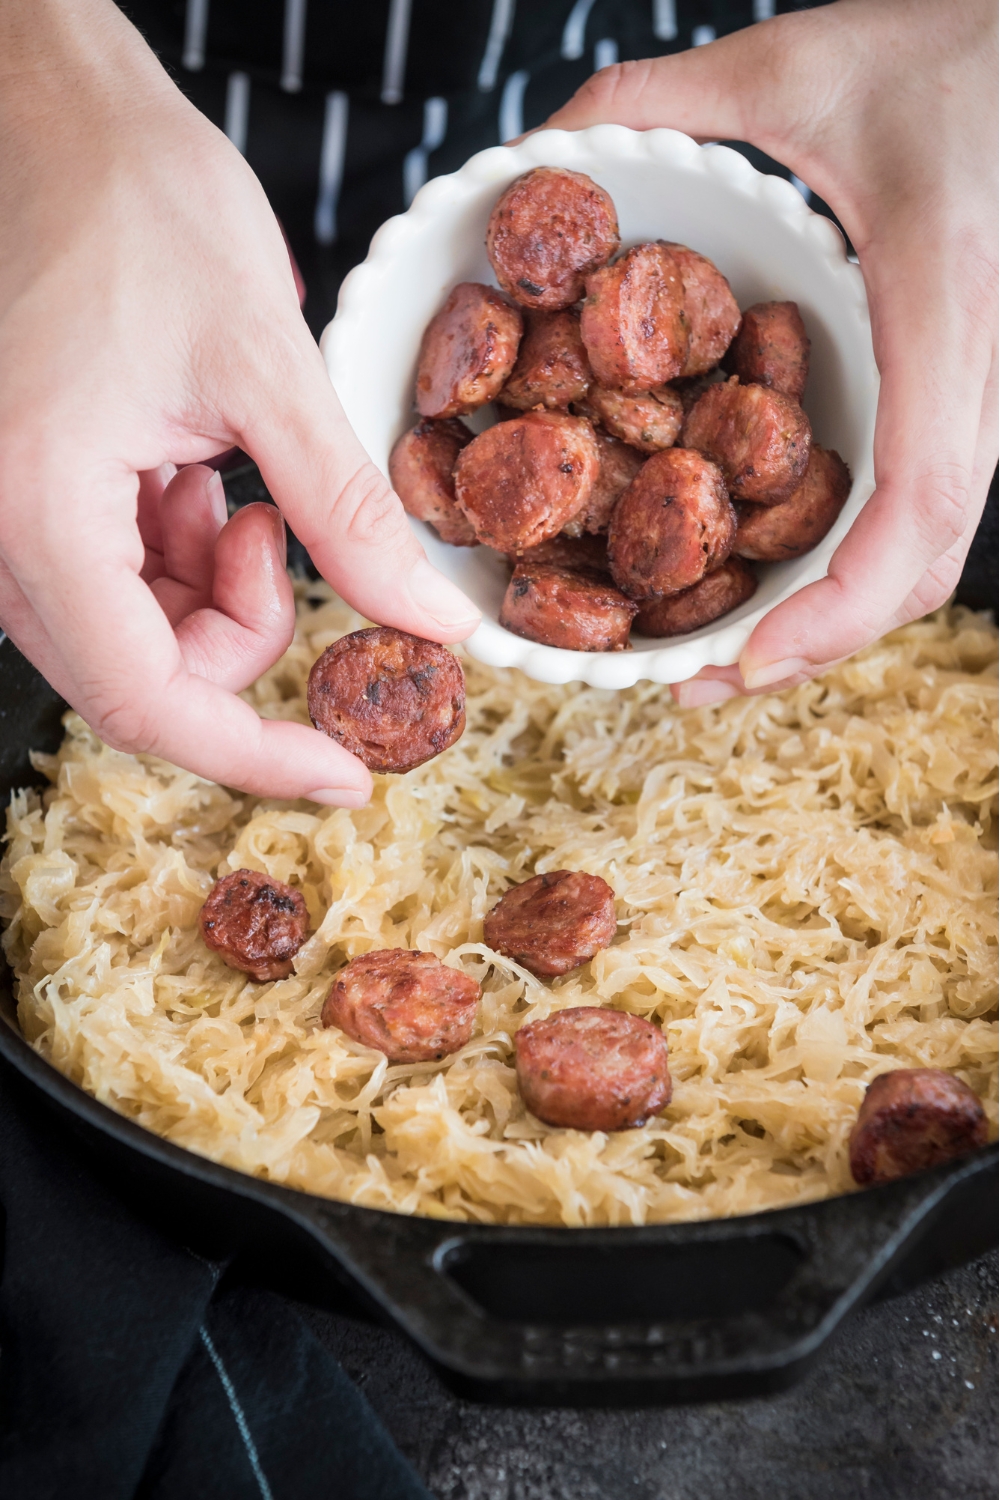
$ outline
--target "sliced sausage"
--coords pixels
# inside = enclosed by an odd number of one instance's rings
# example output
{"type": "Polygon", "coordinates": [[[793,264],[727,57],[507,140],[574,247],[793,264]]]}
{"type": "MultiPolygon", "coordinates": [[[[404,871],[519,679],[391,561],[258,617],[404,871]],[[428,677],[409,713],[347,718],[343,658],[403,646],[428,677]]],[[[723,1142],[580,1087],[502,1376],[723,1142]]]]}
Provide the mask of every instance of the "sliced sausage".
{"type": "Polygon", "coordinates": [[[586,175],[561,168],[541,167],[522,175],[503,193],[491,213],[486,236],[487,253],[500,286],[523,306],[547,309],[567,308],[583,296],[585,275],[605,264],[617,250],[620,242],[616,211],[609,195],[586,175]]]}
{"type": "Polygon", "coordinates": [[[690,344],[686,361],[681,375],[691,377],[703,374],[716,366],[732,343],[741,322],[740,311],[727,280],[709,259],[683,245],[667,242],[667,246],[680,270],[684,288],[685,308],[690,329],[690,344]]]}
{"type": "Polygon", "coordinates": [[[503,599],[499,616],[500,624],[517,635],[546,645],[581,651],[616,651],[626,649],[631,624],[639,606],[619,592],[604,575],[548,564],[537,564],[521,561],[516,568],[503,599]]]}
{"type": "Polygon", "coordinates": [[[465,727],[465,681],[459,660],[443,646],[388,627],[371,627],[345,635],[326,649],[314,664],[308,679],[307,702],[312,724],[359,758],[371,771],[404,773],[443,752],[460,737],[465,727]]]}
{"type": "Polygon", "coordinates": [[[728,557],[735,532],[735,516],[719,468],[697,452],[673,447],[649,458],[619,500],[611,519],[608,543],[609,565],[616,584],[630,597],[643,601],[689,588],[728,557]]]}
{"type": "Polygon", "coordinates": [[[693,632],[729,613],[752,596],[757,589],[757,579],[752,569],[740,558],[732,556],[690,588],[651,601],[643,606],[635,620],[635,629],[641,634],[652,638],[672,636],[693,632]]]}
{"type": "Polygon", "coordinates": [[[255,871],[240,869],[218,880],[201,909],[200,928],[205,945],[219,954],[228,966],[246,973],[259,982],[287,978],[293,971],[292,959],[306,940],[309,924],[307,908],[301,892],[287,884],[255,871]]]}
{"type": "MultiPolygon", "coordinates": [[[[568,537],[577,537],[590,533],[606,532],[614,509],[621,495],[638,472],[644,460],[641,452],[597,427],[595,431],[599,451],[600,465],[597,479],[585,506],[567,522],[562,533],[568,537]]],[[[602,567],[606,570],[606,545],[602,567]]]]}
{"type": "Polygon", "coordinates": [[[702,395],[712,385],[718,383],[713,374],[680,378],[671,382],[669,387],[680,397],[684,418],[688,415],[702,395]]]}
{"type": "Polygon", "coordinates": [[[557,412],[534,411],[485,430],[460,452],[455,472],[456,499],[480,541],[503,552],[520,552],[554,535],[587,504],[600,470],[599,450],[592,426],[584,419],[557,412]]]}
{"type": "Polygon", "coordinates": [[[683,425],[684,413],[681,396],[666,384],[644,394],[628,395],[621,391],[594,384],[588,393],[586,403],[589,415],[620,440],[647,454],[668,448],[674,444],[683,425]]]}
{"type": "Polygon", "coordinates": [[[805,475],[811,443],[811,426],[803,410],[790,398],[759,385],[741,385],[735,377],[724,384],[713,385],[703,394],[685,420],[680,440],[683,447],[698,450],[720,467],[732,497],[764,504],[776,504],[791,494],[805,475]]]}
{"type": "Polygon", "coordinates": [[[813,444],[804,478],[788,498],[775,505],[740,504],[737,509],[737,528],[734,550],[740,556],[759,561],[781,561],[799,557],[811,550],[831,529],[849,495],[851,484],[850,472],[838,453],[813,444]]]}
{"type": "Polygon", "coordinates": [[[513,370],[522,333],[522,314],[493,288],[475,283],[461,283],[452,290],[445,304],[428,325],[424,333],[419,354],[416,387],[417,411],[424,417],[447,418],[466,414],[496,397],[513,370]]]}
{"type": "Polygon", "coordinates": [[[528,565],[549,564],[578,571],[605,574],[610,582],[607,554],[607,536],[587,533],[576,536],[565,531],[520,554],[510,554],[507,559],[514,567],[522,562],[528,565]]]}
{"type": "Polygon", "coordinates": [[[591,274],[586,281],[586,298],[581,314],[581,330],[594,376],[601,385],[640,395],[681,374],[688,358],[690,333],[685,307],[685,294],[679,266],[664,245],[653,243],[635,247],[613,264],[591,274]]]}
{"type": "Polygon", "coordinates": [[[801,401],[808,375],[810,344],[797,304],[792,301],[757,303],[744,312],[741,326],[728,351],[724,366],[745,384],[757,384],[776,390],[797,402],[801,401]]]}
{"type": "Polygon", "coordinates": [[[390,480],[407,513],[432,525],[443,541],[457,546],[474,546],[478,543],[474,532],[455,502],[453,472],[459,451],[471,441],[472,435],[462,423],[454,419],[424,419],[398,439],[390,455],[389,464],[390,480]]]}
{"type": "Polygon", "coordinates": [[[572,1007],[521,1027],[514,1037],[518,1086],[526,1106],[537,1118],[554,1127],[592,1131],[614,1131],[639,1127],[670,1103],[671,1093],[667,1042],[660,1028],[645,1019],[623,1012],[592,1007],[572,1007]]]}
{"type": "Polygon", "coordinates": [[[484,920],[484,940],[497,952],[511,958],[538,977],[562,975],[590,960],[596,953],[610,944],[616,932],[614,892],[602,878],[581,872],[562,870],[538,875],[508,890],[484,920]]]}
{"type": "Polygon", "coordinates": [[[370,952],[353,959],[340,971],[322,1007],[321,1018],[323,1027],[338,1027],[354,1040],[384,1053],[392,1063],[413,1063],[437,1060],[460,1049],[469,1041],[481,992],[479,984],[469,976],[440,962],[434,955],[416,950],[393,949],[370,952]]]}
{"type": "Polygon", "coordinates": [[[579,315],[574,309],[529,314],[526,330],[512,374],[500,394],[499,399],[504,405],[526,411],[540,405],[550,409],[563,409],[584,398],[592,379],[586,352],[581,336],[579,315]]]}
{"type": "Polygon", "coordinates": [[[980,1099],[962,1080],[940,1069],[919,1068],[896,1070],[878,1075],[869,1085],[848,1144],[851,1174],[860,1185],[883,1183],[942,1163],[987,1144],[988,1123],[980,1099]]]}

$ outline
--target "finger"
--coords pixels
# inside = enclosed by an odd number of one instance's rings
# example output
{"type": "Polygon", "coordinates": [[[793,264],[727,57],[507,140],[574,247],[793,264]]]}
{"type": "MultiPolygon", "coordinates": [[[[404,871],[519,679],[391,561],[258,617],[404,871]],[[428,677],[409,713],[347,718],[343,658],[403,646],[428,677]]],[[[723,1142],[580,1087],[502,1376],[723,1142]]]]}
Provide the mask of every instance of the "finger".
{"type": "Polygon", "coordinates": [[[186,666],[191,671],[233,691],[241,691],[277,661],[292,641],[295,625],[294,593],[286,569],[285,523],[275,507],[262,503],[245,506],[228,521],[216,541],[211,607],[196,610],[180,623],[176,634],[186,666]]]}
{"type": "MultiPolygon", "coordinates": [[[[577,131],[602,122],[618,123],[639,130],[668,126],[700,139],[730,139],[754,141],[761,124],[757,117],[763,112],[766,123],[776,124],[775,107],[794,92],[796,73],[787,66],[790,52],[795,52],[799,72],[808,72],[806,50],[822,42],[828,58],[823,77],[835,77],[829,54],[832,28],[827,17],[789,15],[762,22],[706,45],[668,56],[616,64],[593,74],[569,101],[546,121],[546,127],[577,131]]],[[[811,81],[812,108],[818,114],[820,101],[814,77],[811,81]]]]}
{"type": "Polygon", "coordinates": [[[226,523],[228,514],[222,481],[217,473],[204,465],[192,465],[181,469],[167,487],[160,502],[160,524],[162,529],[164,574],[151,583],[152,591],[172,624],[176,625],[193,611],[211,604],[216,540],[226,523]]]}
{"type": "Polygon", "coordinates": [[[369,618],[443,643],[467,638],[479,623],[479,614],[469,600],[428,562],[390,485],[369,460],[348,423],[326,373],[319,351],[310,342],[265,382],[260,406],[241,438],[242,445],[256,459],[269,490],[320,572],[343,597],[369,618]],[[288,394],[279,409],[272,400],[275,387],[288,394]]]}
{"type": "Polygon", "coordinates": [[[923,577],[965,538],[985,500],[985,484],[975,490],[983,402],[993,359],[991,332],[983,315],[994,299],[990,285],[949,285],[951,256],[922,257],[919,242],[903,254],[879,260],[869,285],[870,304],[877,310],[874,334],[882,377],[874,449],[876,489],[830,562],[828,577],[806,587],[768,613],[755,629],[739,661],[745,683],[753,690],[849,655],[879,635],[923,577]]]}
{"type": "MultiPolygon", "coordinates": [[[[171,626],[138,573],[132,536],[103,526],[71,536],[43,516],[41,529],[48,541],[45,557],[31,553],[17,583],[48,633],[49,649],[39,640],[32,658],[54,686],[109,745],[126,751],[148,751],[208,779],[263,796],[306,797],[333,805],[360,806],[370,794],[371,778],[359,761],[329,738],[301,724],[262,722],[247,703],[187,668],[171,626]]],[[[27,496],[38,514],[65,515],[65,508],[36,492],[27,496]]],[[[91,495],[75,494],[76,510],[87,514],[91,495]]],[[[109,481],[103,472],[92,488],[102,490],[107,500],[109,481]]],[[[123,473],[117,489],[130,492],[134,479],[123,473]]],[[[68,487],[64,482],[55,491],[62,500],[68,487]]]]}
{"type": "Polygon", "coordinates": [[[155,469],[141,471],[138,475],[137,522],[141,539],[146,550],[146,559],[142,572],[143,577],[148,583],[163,573],[163,543],[159,512],[160,502],[167,485],[177,472],[176,466],[170,462],[165,462],[155,469]]]}

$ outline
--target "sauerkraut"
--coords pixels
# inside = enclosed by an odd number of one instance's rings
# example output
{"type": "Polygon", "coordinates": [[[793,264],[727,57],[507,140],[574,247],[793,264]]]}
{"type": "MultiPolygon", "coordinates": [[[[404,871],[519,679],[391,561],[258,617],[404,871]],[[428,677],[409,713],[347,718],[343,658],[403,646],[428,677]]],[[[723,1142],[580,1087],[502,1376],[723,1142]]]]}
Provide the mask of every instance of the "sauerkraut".
{"type": "MultiPolygon", "coordinates": [[[[547,686],[467,660],[468,731],[450,751],[403,777],[378,777],[371,805],[355,812],[246,797],[150,757],[111,751],[72,713],[58,755],[36,757],[52,788],[13,796],[2,876],[6,951],[17,978],[21,1026],[39,1052],[92,1095],[170,1141],[250,1174],[358,1204],[464,1221],[619,1225],[740,1214],[851,1190],[845,1145],[868,1080],[897,1065],[952,1069],[980,1094],[996,1134],[996,632],[983,617],[948,609],[898,631],[819,679],[784,693],[680,712],[665,688],[645,683],[625,692],[547,686]],[[670,1107],[643,1128],[610,1135],[549,1129],[526,1113],[515,1086],[511,1037],[523,1022],[578,1004],[621,1007],[663,1025],[675,1089],[670,1107]],[[444,1061],[398,1067],[318,1020],[333,975],[350,956],[391,946],[424,949],[481,980],[484,994],[471,1043],[444,1061]],[[482,918],[509,884],[558,867],[600,874],[616,890],[619,930],[613,946],[567,977],[545,984],[483,945],[482,918]],[[245,866],[301,887],[314,928],[288,980],[256,985],[207,950],[198,935],[198,910],[217,876],[245,866]]],[[[361,621],[322,585],[301,585],[296,641],[246,695],[263,715],[306,720],[306,675],[318,652],[361,621]]]]}

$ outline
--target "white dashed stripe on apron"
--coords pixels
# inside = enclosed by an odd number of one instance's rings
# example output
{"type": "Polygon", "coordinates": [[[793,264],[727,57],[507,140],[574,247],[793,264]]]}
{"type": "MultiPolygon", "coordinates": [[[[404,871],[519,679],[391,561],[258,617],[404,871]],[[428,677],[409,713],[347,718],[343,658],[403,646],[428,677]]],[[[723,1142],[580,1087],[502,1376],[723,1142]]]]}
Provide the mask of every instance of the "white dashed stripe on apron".
{"type": "Polygon", "coordinates": [[[424,111],[423,134],[420,145],[412,149],[405,156],[403,166],[404,201],[408,207],[426,180],[429,154],[443,145],[447,130],[448,110],[447,101],[441,97],[433,97],[425,100],[424,111]]]}
{"type": "Polygon", "coordinates": [[[307,9],[307,0],[285,0],[281,86],[286,92],[298,92],[302,86],[303,64],[307,9]]]}
{"type": "Polygon", "coordinates": [[[594,57],[594,72],[599,71],[618,62],[618,42],[612,38],[602,38],[595,44],[594,57]]]}
{"type": "Polygon", "coordinates": [[[246,72],[233,72],[228,77],[226,98],[224,132],[239,152],[245,155],[246,151],[250,100],[251,80],[246,72]]]}
{"type": "Polygon", "coordinates": [[[343,177],[347,138],[349,109],[348,95],[341,91],[333,91],[326,95],[323,135],[321,151],[318,194],[314,217],[314,233],[318,242],[325,245],[333,244],[337,237],[337,208],[343,177]]]}
{"type": "Polygon", "coordinates": [[[585,38],[587,22],[595,0],[576,0],[564,26],[561,44],[561,56],[568,60],[576,60],[583,56],[585,45],[585,38]]]}
{"type": "Polygon", "coordinates": [[[491,22],[485,50],[478,74],[477,84],[480,91],[489,92],[496,86],[499,67],[505,46],[513,24],[516,0],[494,0],[491,22]]]}
{"type": "Polygon", "coordinates": [[[520,70],[507,77],[501,97],[498,121],[499,137],[502,144],[514,139],[523,133],[523,107],[525,90],[530,76],[527,70],[520,70]]]}
{"type": "Polygon", "coordinates": [[[652,0],[653,30],[654,36],[661,41],[674,41],[678,34],[675,0],[652,0]]]}
{"type": "Polygon", "coordinates": [[[411,12],[411,0],[391,0],[387,27],[382,80],[381,99],[384,104],[398,104],[403,98],[411,12]]]}
{"type": "Polygon", "coordinates": [[[205,61],[205,50],[210,0],[187,0],[185,16],[185,29],[182,59],[185,68],[192,71],[197,71],[203,68],[205,61]]]}

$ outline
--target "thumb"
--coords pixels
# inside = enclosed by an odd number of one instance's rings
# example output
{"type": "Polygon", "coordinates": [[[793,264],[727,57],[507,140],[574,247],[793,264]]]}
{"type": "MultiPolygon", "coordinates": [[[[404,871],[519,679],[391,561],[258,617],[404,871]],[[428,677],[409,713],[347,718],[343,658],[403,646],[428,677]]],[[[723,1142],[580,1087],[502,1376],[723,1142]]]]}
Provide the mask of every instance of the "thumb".
{"type": "Polygon", "coordinates": [[[465,595],[430,564],[409,525],[399,499],[358,442],[330,382],[318,348],[310,341],[270,390],[240,442],[256,460],[269,491],[322,575],[347,601],[368,618],[443,643],[465,639],[479,625],[479,613],[465,595]],[[273,399],[273,388],[292,393],[278,405],[273,399]]]}

